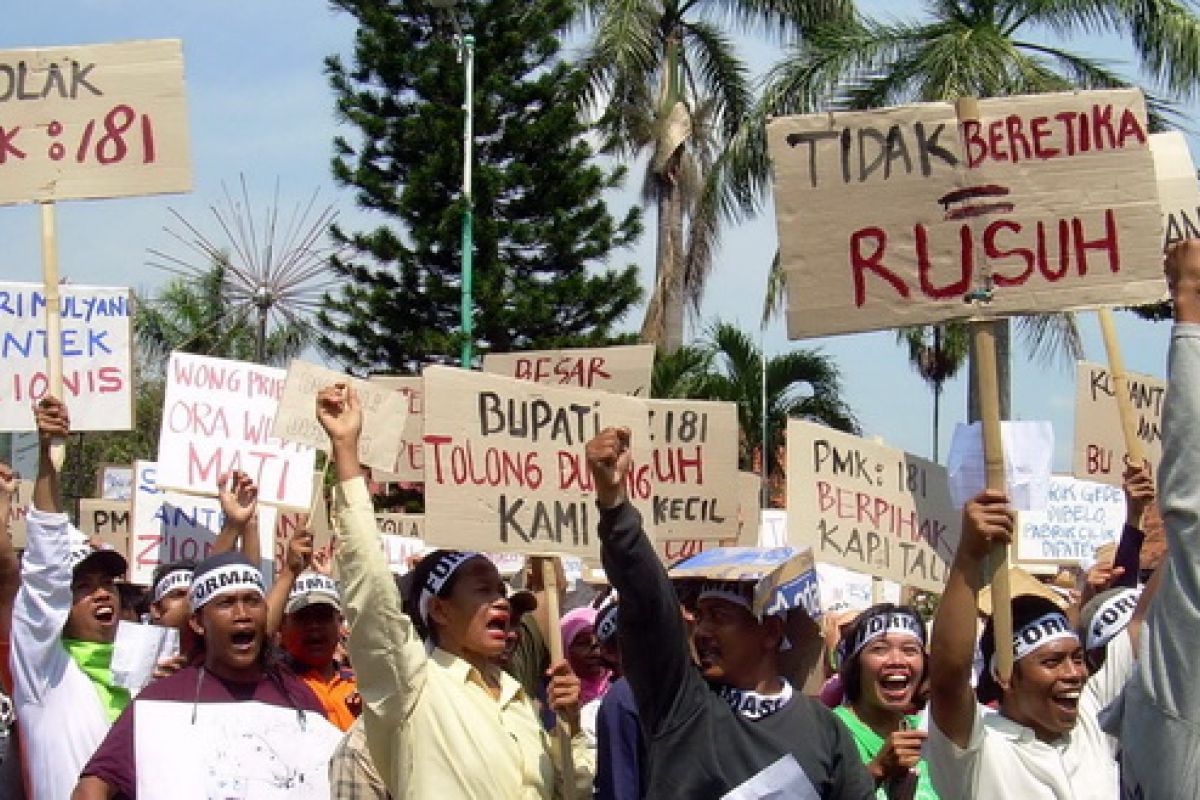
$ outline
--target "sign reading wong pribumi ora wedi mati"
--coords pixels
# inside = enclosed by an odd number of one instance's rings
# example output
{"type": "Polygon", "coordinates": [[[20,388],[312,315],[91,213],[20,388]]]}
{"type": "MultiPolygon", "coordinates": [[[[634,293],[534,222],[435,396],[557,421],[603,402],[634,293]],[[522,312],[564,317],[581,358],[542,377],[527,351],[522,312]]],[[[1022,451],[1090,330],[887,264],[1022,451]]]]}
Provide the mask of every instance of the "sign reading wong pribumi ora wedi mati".
{"type": "Polygon", "coordinates": [[[1161,215],[1142,93],[1132,89],[1008,97],[978,100],[979,118],[959,123],[952,103],[928,103],[860,112],[834,112],[777,119],[768,126],[782,267],[786,277],[790,339],[932,323],[979,314],[998,316],[1153,301],[1161,297],[1161,215]],[[978,309],[963,298],[980,288],[992,288],[991,301],[978,309]]]}

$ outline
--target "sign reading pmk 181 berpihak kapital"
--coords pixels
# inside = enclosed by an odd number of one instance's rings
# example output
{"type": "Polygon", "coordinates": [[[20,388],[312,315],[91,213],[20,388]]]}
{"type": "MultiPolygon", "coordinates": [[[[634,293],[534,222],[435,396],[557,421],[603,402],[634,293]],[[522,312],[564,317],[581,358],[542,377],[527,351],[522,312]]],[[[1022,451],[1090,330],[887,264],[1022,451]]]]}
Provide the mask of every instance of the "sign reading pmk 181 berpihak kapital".
{"type": "Polygon", "coordinates": [[[960,120],[954,104],[930,103],[861,112],[835,112],[777,119],[769,127],[781,261],[786,276],[789,337],[796,338],[932,323],[975,315],[999,316],[1156,301],[1161,297],[1161,214],[1142,94],[1136,90],[1107,90],[979,100],[977,117],[960,120]],[[990,288],[990,301],[982,305],[963,301],[990,288]]]}

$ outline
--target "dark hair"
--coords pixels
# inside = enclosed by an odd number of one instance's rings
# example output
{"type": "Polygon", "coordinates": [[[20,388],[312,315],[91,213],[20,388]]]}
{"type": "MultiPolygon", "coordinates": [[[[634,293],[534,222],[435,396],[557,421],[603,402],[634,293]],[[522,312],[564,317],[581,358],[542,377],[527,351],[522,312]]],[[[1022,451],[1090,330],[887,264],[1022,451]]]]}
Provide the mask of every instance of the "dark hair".
{"type": "Polygon", "coordinates": [[[154,569],[149,588],[149,594],[152,600],[154,590],[162,578],[171,573],[176,571],[183,570],[194,572],[196,567],[196,561],[190,558],[186,558],[177,561],[161,564],[154,569]]]}
{"type": "MultiPolygon", "coordinates": [[[[980,650],[983,660],[983,667],[976,686],[976,695],[980,703],[987,704],[1001,700],[1003,692],[992,673],[991,662],[996,650],[994,619],[989,616],[980,639],[980,650]]],[[[1018,595],[1011,600],[1013,635],[1027,624],[1047,614],[1054,613],[1062,614],[1062,608],[1047,598],[1037,595],[1018,595]]],[[[1014,664],[1014,674],[1020,665],[1014,664]]]]}
{"type": "MultiPolygon", "coordinates": [[[[452,549],[438,549],[427,554],[421,560],[405,577],[401,584],[403,604],[404,609],[410,618],[419,636],[424,640],[437,644],[436,631],[422,617],[420,610],[420,600],[423,590],[432,570],[444,556],[458,552],[452,549]]],[[[461,574],[461,570],[455,570],[440,588],[437,597],[446,597],[451,593],[461,574]]]]}
{"type": "MultiPolygon", "coordinates": [[[[848,626],[842,636],[838,646],[839,650],[848,643],[853,642],[858,638],[869,621],[874,617],[895,612],[911,614],[918,619],[922,619],[918,611],[914,607],[889,603],[879,603],[865,610],[848,626]]],[[[844,696],[847,703],[853,705],[859,702],[862,694],[861,677],[861,651],[840,660],[838,671],[841,678],[844,696]]],[[[922,646],[922,670],[918,685],[928,674],[928,650],[922,646]]]]}

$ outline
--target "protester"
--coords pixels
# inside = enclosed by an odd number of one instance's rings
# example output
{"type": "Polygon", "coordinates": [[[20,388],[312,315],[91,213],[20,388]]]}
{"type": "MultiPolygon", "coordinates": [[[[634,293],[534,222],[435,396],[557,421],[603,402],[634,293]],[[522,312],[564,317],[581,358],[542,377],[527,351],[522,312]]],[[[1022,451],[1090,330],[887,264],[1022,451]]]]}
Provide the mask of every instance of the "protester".
{"type": "Polygon", "coordinates": [[[552,566],[555,572],[559,608],[563,608],[566,597],[567,585],[565,570],[560,558],[529,558],[517,585],[532,593],[535,603],[532,613],[527,614],[521,618],[514,652],[505,670],[521,684],[527,695],[535,701],[540,711],[545,692],[545,676],[550,666],[550,651],[547,639],[547,631],[551,630],[544,572],[548,566],[552,566]]]}
{"type": "Polygon", "coordinates": [[[325,720],[321,704],[306,685],[288,671],[270,663],[266,637],[266,608],[261,571],[238,551],[208,557],[197,566],[189,593],[190,625],[202,641],[204,660],[150,684],[121,716],[83,770],[72,799],[170,797],[181,781],[203,780],[207,797],[251,796],[285,778],[297,797],[327,796],[327,762],[340,736],[325,720]],[[139,758],[153,742],[166,740],[154,757],[139,758]]]}
{"type": "Polygon", "coordinates": [[[589,605],[570,610],[560,618],[560,625],[564,653],[572,670],[581,682],[580,704],[581,728],[590,747],[596,748],[596,718],[600,702],[610,686],[610,671],[600,649],[599,642],[595,632],[597,610],[589,605]]]}
{"type": "Polygon", "coordinates": [[[9,669],[12,611],[20,580],[20,562],[13,545],[10,523],[13,502],[17,494],[16,474],[8,464],[0,462],[0,800],[20,800],[25,797],[19,757],[20,747],[14,707],[11,696],[13,691],[11,673],[9,669]]]}
{"type": "Polygon", "coordinates": [[[1162,456],[1159,468],[1159,502],[1168,543],[1166,557],[1142,597],[1158,582],[1160,591],[1150,608],[1137,671],[1104,726],[1118,735],[1121,743],[1122,797],[1146,800],[1170,800],[1194,797],[1200,782],[1200,733],[1195,722],[1200,719],[1200,639],[1200,481],[1200,390],[1200,240],[1186,240],[1170,247],[1165,262],[1165,273],[1174,307],[1175,322],[1168,359],[1168,386],[1163,405],[1162,456]]]}
{"type": "Polygon", "coordinates": [[[1142,605],[1129,628],[1110,644],[1107,665],[1089,679],[1082,644],[1059,605],[1042,596],[1018,595],[1011,600],[1013,641],[996,642],[992,619],[985,627],[980,646],[984,666],[975,695],[970,684],[975,643],[977,598],[981,587],[984,563],[992,546],[1011,541],[1015,519],[1004,494],[990,489],[977,496],[964,507],[961,539],[934,622],[930,660],[930,709],[932,721],[926,755],[936,791],[943,798],[1030,798],[1072,798],[1076,800],[1112,800],[1119,792],[1114,743],[1099,728],[1098,713],[1117,696],[1133,667],[1133,640],[1145,609],[1142,605]],[[999,647],[1012,647],[1014,664],[1010,680],[998,677],[996,652],[999,647]],[[981,703],[998,702],[999,713],[984,713],[981,703]]]}
{"type": "Polygon", "coordinates": [[[616,677],[601,701],[596,724],[597,736],[597,767],[594,796],[595,800],[639,800],[646,796],[646,773],[647,761],[646,746],[631,686],[623,676],[622,660],[620,655],[619,618],[619,604],[610,600],[598,609],[595,630],[602,655],[616,677]]]}
{"type": "Polygon", "coordinates": [[[862,758],[875,782],[877,800],[905,797],[926,800],[937,800],[921,752],[927,735],[914,712],[924,703],[920,693],[926,676],[927,661],[924,623],[918,612],[910,607],[883,603],[866,609],[848,628],[838,645],[837,656],[846,702],[834,711],[850,730],[862,758]]]}
{"type": "Polygon", "coordinates": [[[331,798],[335,800],[391,800],[392,796],[374,764],[367,746],[363,719],[359,717],[353,724],[333,752],[329,767],[331,798]]]}
{"type": "Polygon", "coordinates": [[[624,671],[632,687],[649,748],[647,796],[693,798],[743,797],[870,798],[875,789],[844,726],[818,702],[795,691],[779,674],[778,652],[784,638],[782,617],[768,616],[758,619],[751,611],[748,583],[706,584],[698,599],[695,644],[700,669],[692,663],[685,625],[674,590],[642,526],[641,516],[626,498],[625,483],[631,464],[628,431],[608,428],[589,441],[585,450],[600,509],[599,531],[604,569],[621,599],[619,633],[624,671]]]}
{"type": "Polygon", "coordinates": [[[27,540],[12,616],[10,661],[14,686],[13,698],[24,749],[27,786],[31,797],[55,800],[69,796],[80,771],[129,700],[129,692],[115,685],[110,666],[121,606],[114,581],[126,571],[126,559],[112,550],[92,550],[81,532],[71,526],[62,506],[59,471],[50,456],[51,441],[67,437],[70,431],[68,410],[61,401],[47,396],[34,405],[39,447],[39,463],[32,501],[26,520],[27,540]]]}
{"type": "MultiPolygon", "coordinates": [[[[337,557],[350,627],[350,650],[363,696],[365,733],[375,765],[395,798],[549,798],[559,794],[561,756],[538,720],[532,703],[519,684],[493,663],[505,648],[511,611],[500,575],[490,560],[480,554],[447,550],[433,551],[413,571],[413,596],[401,602],[381,551],[371,502],[357,457],[363,412],[354,389],[340,384],[322,390],[317,397],[317,418],[329,436],[338,479],[338,518],[342,535],[337,557]],[[428,652],[418,633],[427,632],[433,652],[428,652]]],[[[572,727],[577,796],[583,796],[591,785],[592,769],[578,729],[578,683],[565,661],[551,666],[550,702],[572,727]]]]}
{"type": "MultiPolygon", "coordinates": [[[[280,639],[290,667],[319,699],[330,722],[346,732],[361,713],[361,701],[353,673],[339,668],[334,659],[339,642],[342,608],[338,584],[330,577],[312,570],[313,538],[311,531],[299,529],[289,541],[285,560],[268,597],[269,615],[281,615],[279,627],[280,639]]],[[[277,625],[268,619],[268,636],[277,625]]]]}

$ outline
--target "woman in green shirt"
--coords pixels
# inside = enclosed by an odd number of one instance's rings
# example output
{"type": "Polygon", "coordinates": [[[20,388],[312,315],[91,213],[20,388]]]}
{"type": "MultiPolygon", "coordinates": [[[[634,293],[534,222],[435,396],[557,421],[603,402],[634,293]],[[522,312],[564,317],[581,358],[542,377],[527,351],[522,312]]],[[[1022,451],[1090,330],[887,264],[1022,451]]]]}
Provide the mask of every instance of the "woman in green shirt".
{"type": "Polygon", "coordinates": [[[839,671],[846,699],[835,711],[852,733],[860,755],[876,782],[878,800],[938,800],[920,752],[926,736],[913,712],[921,705],[927,665],[925,625],[914,608],[884,603],[869,608],[847,629],[837,648],[839,671]]]}

